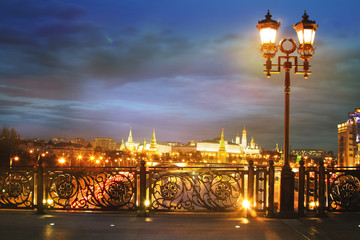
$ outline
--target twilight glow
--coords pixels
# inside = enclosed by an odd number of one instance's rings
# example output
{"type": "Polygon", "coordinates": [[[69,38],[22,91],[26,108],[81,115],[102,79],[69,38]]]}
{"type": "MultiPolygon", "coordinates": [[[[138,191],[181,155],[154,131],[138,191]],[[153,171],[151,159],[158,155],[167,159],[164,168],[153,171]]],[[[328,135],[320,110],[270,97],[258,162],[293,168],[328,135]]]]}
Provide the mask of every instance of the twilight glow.
{"type": "Polygon", "coordinates": [[[284,1],[267,2],[262,0],[252,3],[244,1],[186,0],[163,0],[151,1],[139,0],[105,1],[91,0],[42,0],[28,1],[2,0],[0,4],[0,124],[15,128],[25,138],[49,138],[57,136],[68,138],[82,137],[89,140],[98,137],[110,137],[120,142],[122,138],[126,138],[131,125],[135,140],[151,139],[152,129],[155,128],[158,141],[185,141],[210,139],[220,134],[221,128],[225,129],[225,138],[232,140],[245,126],[248,132],[262,148],[271,149],[283,142],[283,95],[284,73],[267,78],[263,72],[264,60],[259,52],[260,36],[256,26],[270,8],[273,19],[282,21],[277,38],[291,37],[298,40],[292,25],[300,21],[304,11],[319,25],[315,41],[316,52],[310,62],[312,74],[307,81],[300,76],[291,75],[291,116],[290,143],[292,148],[315,148],[337,151],[337,124],[346,120],[348,113],[359,107],[360,21],[358,14],[360,2],[303,1],[300,7],[284,1]]]}

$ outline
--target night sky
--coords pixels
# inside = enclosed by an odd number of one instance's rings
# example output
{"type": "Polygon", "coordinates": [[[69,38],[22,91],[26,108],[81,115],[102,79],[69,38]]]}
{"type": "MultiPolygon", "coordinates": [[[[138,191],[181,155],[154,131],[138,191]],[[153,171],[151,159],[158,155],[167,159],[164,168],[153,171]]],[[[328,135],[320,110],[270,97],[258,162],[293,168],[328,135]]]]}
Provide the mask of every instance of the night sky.
{"type": "Polygon", "coordinates": [[[319,26],[315,40],[316,52],[310,62],[313,74],[306,80],[300,75],[291,74],[291,117],[290,142],[291,148],[315,148],[337,152],[337,124],[346,121],[348,113],[359,107],[360,99],[360,2],[356,0],[334,1],[303,1],[297,5],[288,1],[190,0],[93,0],[31,1],[0,0],[0,124],[15,128],[22,137],[48,139],[57,136],[69,139],[80,137],[91,140],[97,137],[110,137],[120,142],[122,138],[126,140],[131,126],[134,139],[142,142],[144,138],[150,140],[155,127],[158,141],[175,141],[184,142],[211,139],[219,135],[224,127],[226,140],[232,140],[246,126],[248,137],[252,136],[263,149],[272,149],[283,142],[284,72],[267,79],[263,71],[265,61],[259,51],[260,38],[256,26],[270,8],[273,18],[282,22],[277,39],[291,37],[297,40],[293,25],[299,21],[305,10],[319,26]]]}

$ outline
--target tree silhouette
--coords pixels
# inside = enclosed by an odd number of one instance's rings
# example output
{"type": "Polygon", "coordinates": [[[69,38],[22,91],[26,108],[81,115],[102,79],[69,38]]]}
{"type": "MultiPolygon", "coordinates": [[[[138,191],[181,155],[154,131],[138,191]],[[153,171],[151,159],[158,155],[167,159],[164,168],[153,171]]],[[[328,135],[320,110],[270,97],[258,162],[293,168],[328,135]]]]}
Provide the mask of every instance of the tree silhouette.
{"type": "Polygon", "coordinates": [[[14,128],[8,129],[10,128],[4,125],[1,130],[0,133],[0,166],[9,166],[11,156],[12,157],[17,152],[17,148],[20,142],[20,137],[19,135],[14,128]]]}

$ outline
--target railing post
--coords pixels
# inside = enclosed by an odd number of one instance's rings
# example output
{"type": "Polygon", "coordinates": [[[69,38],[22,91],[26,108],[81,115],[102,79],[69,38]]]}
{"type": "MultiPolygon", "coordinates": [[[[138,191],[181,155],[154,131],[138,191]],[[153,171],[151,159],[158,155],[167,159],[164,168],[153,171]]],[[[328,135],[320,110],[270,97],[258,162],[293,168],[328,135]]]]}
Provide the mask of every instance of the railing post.
{"type": "Polygon", "coordinates": [[[319,163],[319,205],[317,209],[317,216],[319,217],[323,217],[327,216],[325,212],[325,169],[323,160],[320,160],[319,163]]]}
{"type": "Polygon", "coordinates": [[[43,198],[43,172],[44,172],[42,164],[43,162],[42,156],[40,155],[39,154],[38,159],[37,184],[37,213],[40,214],[44,213],[43,198]]]}
{"type": "Polygon", "coordinates": [[[275,216],[274,207],[274,195],[275,177],[275,173],[274,162],[275,161],[271,160],[269,162],[269,184],[268,201],[268,208],[267,217],[273,217],[275,216]]]}
{"type": "Polygon", "coordinates": [[[299,163],[300,163],[299,171],[298,190],[298,217],[301,217],[305,216],[305,208],[304,204],[305,198],[305,163],[303,159],[304,158],[302,158],[299,163]]]}
{"type": "Polygon", "coordinates": [[[247,192],[248,200],[249,202],[251,207],[254,207],[254,171],[253,160],[249,160],[248,163],[249,163],[248,172],[248,194],[247,192]]]}
{"type": "Polygon", "coordinates": [[[145,203],[146,199],[146,169],[145,162],[143,159],[140,163],[140,202],[139,206],[140,208],[140,212],[138,216],[144,217],[148,216],[147,211],[146,213],[147,207],[145,203]]]}

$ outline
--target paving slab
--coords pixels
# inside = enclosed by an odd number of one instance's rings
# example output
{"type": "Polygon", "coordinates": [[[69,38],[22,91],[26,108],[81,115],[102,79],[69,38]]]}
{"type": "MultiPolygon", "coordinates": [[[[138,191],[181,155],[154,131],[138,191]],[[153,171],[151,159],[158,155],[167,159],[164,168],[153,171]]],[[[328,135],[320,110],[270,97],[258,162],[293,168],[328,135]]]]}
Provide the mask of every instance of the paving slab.
{"type": "Polygon", "coordinates": [[[265,239],[278,240],[291,240],[312,239],[316,240],[341,239],[360,239],[360,214],[352,214],[348,220],[346,215],[332,215],[324,219],[314,218],[290,219],[272,219],[263,217],[247,218],[238,213],[191,213],[157,214],[146,217],[139,217],[131,213],[77,212],[49,212],[39,215],[31,211],[0,211],[0,240],[7,240],[44,240],[87,240],[96,239],[107,240],[122,239],[160,240],[164,239],[179,240],[196,240],[230,240],[237,239],[261,240],[265,239]],[[351,225],[342,228],[349,232],[335,234],[341,227],[350,223],[351,225]],[[339,236],[346,236],[346,238],[339,238],[339,236]]]}

